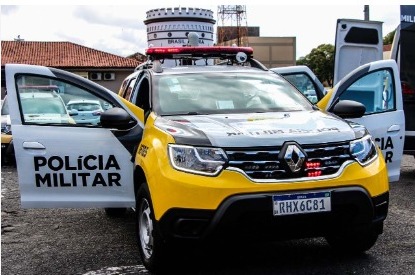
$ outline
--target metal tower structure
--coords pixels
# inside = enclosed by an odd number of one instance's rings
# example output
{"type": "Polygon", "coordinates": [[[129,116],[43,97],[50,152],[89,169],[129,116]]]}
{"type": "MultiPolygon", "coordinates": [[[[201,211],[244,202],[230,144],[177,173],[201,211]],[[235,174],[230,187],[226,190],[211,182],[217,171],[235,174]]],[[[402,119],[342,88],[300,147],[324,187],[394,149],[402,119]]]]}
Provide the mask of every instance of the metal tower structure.
{"type": "Polygon", "coordinates": [[[246,6],[242,5],[219,5],[217,14],[219,23],[222,25],[220,27],[218,23],[217,40],[218,44],[231,40],[236,39],[238,46],[246,46],[243,40],[248,34],[247,20],[246,11],[246,6]]]}

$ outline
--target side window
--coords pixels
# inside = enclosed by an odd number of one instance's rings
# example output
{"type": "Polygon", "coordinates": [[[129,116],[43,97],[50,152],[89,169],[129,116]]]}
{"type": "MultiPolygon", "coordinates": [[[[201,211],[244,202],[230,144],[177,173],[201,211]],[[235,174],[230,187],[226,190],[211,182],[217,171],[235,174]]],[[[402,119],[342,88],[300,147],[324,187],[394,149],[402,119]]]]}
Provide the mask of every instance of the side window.
{"type": "Polygon", "coordinates": [[[129,101],[130,101],[130,98],[136,82],[136,78],[132,78],[134,79],[131,79],[126,90],[125,90],[123,95],[121,96],[125,99],[129,101]]]}
{"type": "Polygon", "coordinates": [[[118,92],[118,95],[122,97],[124,96],[126,89],[131,79],[127,79],[129,78],[125,79],[122,83],[118,92]]]}
{"type": "Polygon", "coordinates": [[[150,84],[148,78],[144,76],[140,80],[140,81],[137,86],[131,101],[132,102],[137,106],[142,109],[146,112],[150,110],[150,84]]]}
{"type": "Polygon", "coordinates": [[[388,70],[382,70],[378,71],[375,71],[368,74],[356,81],[345,90],[339,97],[340,100],[355,100],[365,105],[366,109],[365,114],[369,114],[378,113],[395,110],[395,93],[393,79],[391,72],[388,70]]]}
{"type": "Polygon", "coordinates": [[[312,81],[309,77],[309,76],[303,73],[297,73],[299,74],[295,74],[283,75],[283,77],[296,87],[299,91],[303,93],[308,99],[313,104],[318,102],[318,98],[317,94],[316,89],[312,81]]]}
{"type": "Polygon", "coordinates": [[[100,126],[100,116],[102,112],[113,107],[111,103],[95,95],[88,91],[66,82],[56,80],[45,77],[41,77],[30,75],[22,75],[17,77],[17,91],[21,106],[21,116],[24,124],[34,124],[72,125],[91,126],[100,126]]]}

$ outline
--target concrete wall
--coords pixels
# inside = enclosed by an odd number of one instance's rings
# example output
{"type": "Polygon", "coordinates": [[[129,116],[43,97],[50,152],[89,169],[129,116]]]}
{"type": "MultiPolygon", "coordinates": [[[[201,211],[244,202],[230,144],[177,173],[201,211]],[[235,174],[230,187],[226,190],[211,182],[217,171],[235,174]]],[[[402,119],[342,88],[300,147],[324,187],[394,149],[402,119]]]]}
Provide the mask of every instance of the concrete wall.
{"type": "MultiPolygon", "coordinates": [[[[296,65],[296,37],[243,37],[241,40],[244,44],[239,46],[247,46],[252,47],[254,52],[253,56],[267,67],[269,68],[278,67],[291,66],[296,65]]],[[[229,46],[236,42],[236,40],[231,40],[220,44],[229,46]]]]}

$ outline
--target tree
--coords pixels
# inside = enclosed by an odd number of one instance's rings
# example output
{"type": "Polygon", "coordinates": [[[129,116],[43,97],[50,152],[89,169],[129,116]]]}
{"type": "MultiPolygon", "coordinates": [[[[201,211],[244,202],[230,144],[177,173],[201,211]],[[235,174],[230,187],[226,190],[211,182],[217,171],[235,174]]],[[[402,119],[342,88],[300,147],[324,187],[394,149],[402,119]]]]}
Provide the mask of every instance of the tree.
{"type": "Polygon", "coordinates": [[[389,45],[393,43],[393,40],[396,30],[389,32],[383,39],[383,45],[389,45]]]}
{"type": "Polygon", "coordinates": [[[297,61],[297,65],[305,65],[309,67],[316,75],[318,79],[322,82],[326,82],[331,87],[333,83],[334,71],[334,46],[330,44],[322,44],[312,50],[310,53],[304,57],[300,57],[297,61]]]}

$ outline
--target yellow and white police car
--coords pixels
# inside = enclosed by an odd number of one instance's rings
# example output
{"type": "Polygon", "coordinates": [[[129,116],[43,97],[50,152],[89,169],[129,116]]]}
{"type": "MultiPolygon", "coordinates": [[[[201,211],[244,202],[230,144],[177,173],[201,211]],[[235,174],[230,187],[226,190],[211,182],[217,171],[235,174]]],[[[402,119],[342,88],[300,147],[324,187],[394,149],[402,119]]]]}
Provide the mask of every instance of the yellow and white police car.
{"type": "MultiPolygon", "coordinates": [[[[381,232],[388,211],[389,191],[388,169],[383,156],[370,133],[373,123],[365,109],[387,104],[377,91],[385,91],[394,98],[393,108],[385,112],[392,116],[401,106],[399,78],[396,63],[389,61],[374,62],[355,70],[336,86],[328,99],[323,98],[322,109],[312,104],[295,87],[282,77],[268,70],[253,58],[251,47],[206,47],[191,46],[172,48],[153,47],[147,50],[148,60],[126,79],[118,95],[82,77],[58,69],[28,65],[6,64],[6,80],[22,204],[24,208],[94,207],[105,208],[112,216],[128,208],[136,209],[137,239],[143,264],[150,270],[162,268],[176,242],[229,238],[242,235],[254,238],[277,239],[324,236],[334,249],[352,252],[361,252],[372,248],[381,232]],[[74,99],[98,100],[107,109],[101,115],[99,125],[59,123],[38,123],[25,117],[20,86],[40,82],[59,86],[64,103],[74,99]],[[374,90],[368,92],[379,105],[366,107],[341,95],[356,93],[362,83],[374,90]],[[173,61],[178,66],[166,67],[165,60],[173,61]]],[[[398,133],[384,132],[384,137],[398,133]]]]}

